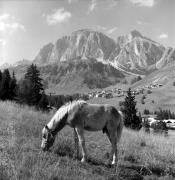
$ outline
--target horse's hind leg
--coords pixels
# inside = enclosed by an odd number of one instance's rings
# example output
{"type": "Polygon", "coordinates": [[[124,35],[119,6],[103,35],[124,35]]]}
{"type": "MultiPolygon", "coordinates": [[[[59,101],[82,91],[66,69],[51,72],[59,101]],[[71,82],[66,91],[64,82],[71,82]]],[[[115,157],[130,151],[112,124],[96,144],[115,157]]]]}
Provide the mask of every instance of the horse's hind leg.
{"type": "Polygon", "coordinates": [[[113,142],[112,143],[112,148],[113,154],[112,165],[113,165],[117,164],[118,158],[118,153],[117,146],[117,142],[115,141],[113,142]]]}
{"type": "Polygon", "coordinates": [[[110,139],[110,140],[112,147],[111,153],[112,155],[112,165],[117,164],[118,158],[117,142],[116,137],[115,139],[115,135],[113,135],[110,139]]]}
{"type": "Polygon", "coordinates": [[[86,158],[86,150],[85,143],[84,132],[83,128],[81,128],[77,127],[76,130],[79,140],[80,145],[81,147],[82,153],[82,157],[81,162],[85,162],[86,158]]]}
{"type": "Polygon", "coordinates": [[[118,158],[117,142],[116,133],[115,132],[111,132],[111,128],[109,131],[109,128],[107,132],[106,132],[108,139],[109,139],[112,146],[111,152],[112,158],[112,165],[117,164],[118,158]]]}

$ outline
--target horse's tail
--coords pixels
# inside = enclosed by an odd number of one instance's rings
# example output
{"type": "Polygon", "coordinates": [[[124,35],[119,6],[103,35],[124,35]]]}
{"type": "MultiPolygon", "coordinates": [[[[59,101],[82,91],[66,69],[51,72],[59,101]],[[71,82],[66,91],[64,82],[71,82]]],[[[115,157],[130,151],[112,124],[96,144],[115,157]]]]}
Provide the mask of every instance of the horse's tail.
{"type": "Polygon", "coordinates": [[[119,125],[118,123],[117,132],[117,142],[119,142],[121,138],[123,127],[123,123],[124,125],[123,121],[123,117],[124,117],[122,112],[120,111],[118,111],[118,112],[120,116],[119,125]]]}

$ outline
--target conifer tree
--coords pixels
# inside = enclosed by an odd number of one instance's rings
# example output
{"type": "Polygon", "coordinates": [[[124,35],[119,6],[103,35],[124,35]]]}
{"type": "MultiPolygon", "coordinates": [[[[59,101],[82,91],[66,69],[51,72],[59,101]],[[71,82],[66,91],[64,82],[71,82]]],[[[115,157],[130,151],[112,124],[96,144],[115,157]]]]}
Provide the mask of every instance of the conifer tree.
{"type": "Polygon", "coordinates": [[[127,92],[127,94],[125,98],[125,101],[124,101],[122,110],[124,114],[124,123],[126,127],[134,129],[140,129],[141,127],[141,119],[137,116],[137,112],[136,105],[135,97],[136,96],[132,95],[132,92],[130,88],[129,89],[127,92]]]}
{"type": "Polygon", "coordinates": [[[0,100],[1,98],[1,89],[2,77],[2,73],[0,69],[0,100]]]}
{"type": "Polygon", "coordinates": [[[1,94],[0,95],[0,99],[5,100],[10,99],[10,85],[11,77],[8,69],[5,69],[2,74],[2,77],[0,89],[1,94]]]}
{"type": "Polygon", "coordinates": [[[37,106],[42,96],[43,87],[42,80],[40,77],[40,73],[36,65],[32,64],[33,65],[29,66],[25,75],[24,80],[21,81],[19,87],[19,96],[21,99],[23,103],[28,103],[26,104],[37,106]]]}
{"type": "Polygon", "coordinates": [[[15,74],[13,71],[13,74],[9,84],[9,98],[10,100],[14,100],[16,96],[17,85],[16,76],[15,78],[15,74]]]}

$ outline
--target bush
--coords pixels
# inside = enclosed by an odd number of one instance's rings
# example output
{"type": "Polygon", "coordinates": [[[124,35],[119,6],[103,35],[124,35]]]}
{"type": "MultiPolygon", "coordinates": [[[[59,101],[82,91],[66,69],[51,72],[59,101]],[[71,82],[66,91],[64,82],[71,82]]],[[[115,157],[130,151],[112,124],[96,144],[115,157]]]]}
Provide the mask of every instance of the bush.
{"type": "Polygon", "coordinates": [[[148,120],[144,120],[143,124],[142,122],[142,127],[143,127],[145,132],[148,133],[150,133],[150,125],[148,120]]]}
{"type": "Polygon", "coordinates": [[[145,99],[146,99],[145,95],[143,95],[141,99],[141,104],[145,104],[144,98],[145,99]]]}
{"type": "Polygon", "coordinates": [[[144,109],[143,113],[146,115],[150,114],[150,111],[148,109],[144,109]]]}
{"type": "Polygon", "coordinates": [[[142,80],[143,79],[139,76],[137,76],[137,77],[131,80],[131,84],[133,84],[138,81],[142,80]]]}
{"type": "Polygon", "coordinates": [[[163,121],[157,121],[153,123],[152,123],[151,127],[153,128],[155,134],[156,133],[163,133],[167,134],[168,130],[168,129],[165,122],[163,121]]]}
{"type": "Polygon", "coordinates": [[[121,108],[124,104],[124,102],[123,101],[119,101],[119,105],[121,108]]]}
{"type": "Polygon", "coordinates": [[[151,94],[152,92],[149,88],[147,91],[147,94],[151,94]]]}

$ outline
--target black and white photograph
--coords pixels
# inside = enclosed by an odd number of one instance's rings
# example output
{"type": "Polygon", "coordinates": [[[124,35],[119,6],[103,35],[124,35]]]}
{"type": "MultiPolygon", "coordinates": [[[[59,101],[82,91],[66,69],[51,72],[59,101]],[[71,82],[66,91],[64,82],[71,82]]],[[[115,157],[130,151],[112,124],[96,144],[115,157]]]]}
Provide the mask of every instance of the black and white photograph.
{"type": "Polygon", "coordinates": [[[0,0],[0,180],[175,180],[175,175],[175,0],[0,0]]]}

